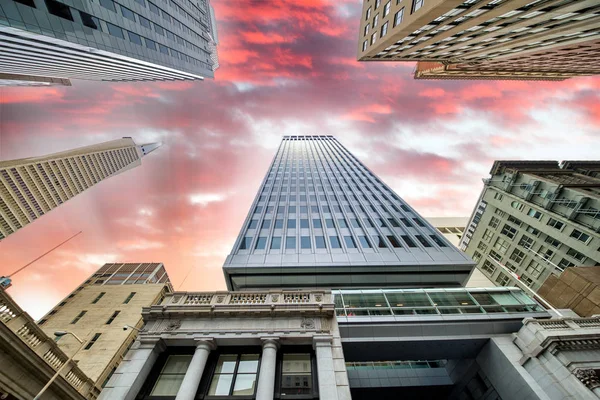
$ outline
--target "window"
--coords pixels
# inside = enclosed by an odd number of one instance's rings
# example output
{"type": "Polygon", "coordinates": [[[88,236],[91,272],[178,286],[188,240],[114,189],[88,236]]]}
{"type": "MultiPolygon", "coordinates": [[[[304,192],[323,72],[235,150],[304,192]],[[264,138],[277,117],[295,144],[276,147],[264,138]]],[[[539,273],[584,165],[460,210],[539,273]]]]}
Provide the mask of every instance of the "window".
{"type": "Polygon", "coordinates": [[[281,248],[281,237],[273,237],[272,240],[271,244],[270,249],[275,250],[280,250],[281,248]]]}
{"type": "Polygon", "coordinates": [[[80,11],[79,12],[83,25],[93,29],[100,30],[100,24],[99,19],[87,13],[80,11]]]}
{"type": "Polygon", "coordinates": [[[14,0],[15,2],[34,8],[36,8],[35,4],[33,0],[14,0]]]}
{"type": "Polygon", "coordinates": [[[267,241],[267,237],[259,237],[256,244],[255,249],[257,250],[261,250],[265,249],[267,241]]]}
{"type": "Polygon", "coordinates": [[[309,227],[309,223],[308,219],[301,219],[300,222],[300,228],[308,229],[309,227]]]}
{"type": "Polygon", "coordinates": [[[567,255],[571,256],[572,257],[576,260],[580,262],[586,262],[584,261],[588,258],[585,255],[571,248],[567,251],[567,255]]]}
{"type": "Polygon", "coordinates": [[[295,229],[296,227],[296,219],[288,219],[287,224],[287,228],[290,229],[295,229]]]}
{"type": "Polygon", "coordinates": [[[95,334],[92,338],[87,344],[84,348],[84,350],[89,350],[95,343],[101,335],[101,333],[95,333],[95,334]]]}
{"type": "Polygon", "coordinates": [[[401,218],[402,223],[406,226],[409,227],[413,227],[412,223],[406,218],[401,218]]]}
{"type": "Polygon", "coordinates": [[[149,1],[148,0],[149,7],[152,12],[158,15],[160,15],[160,10],[156,5],[149,1]]]}
{"type": "Polygon", "coordinates": [[[562,230],[564,226],[564,223],[553,218],[550,218],[547,224],[547,225],[552,227],[558,230],[562,230]]]}
{"type": "Polygon", "coordinates": [[[251,244],[252,240],[252,237],[244,237],[241,241],[239,249],[242,250],[250,249],[251,244]]]}
{"type": "Polygon", "coordinates": [[[330,236],[329,239],[330,237],[331,248],[341,248],[341,246],[339,240],[337,236],[330,236]]]}
{"type": "Polygon", "coordinates": [[[116,13],[116,9],[115,4],[113,0],[100,0],[101,7],[102,6],[116,13]]]}
{"type": "Polygon", "coordinates": [[[481,269],[489,275],[491,275],[495,272],[496,268],[490,261],[486,260],[483,264],[481,268],[481,269]]]}
{"type": "Polygon", "coordinates": [[[395,227],[400,227],[399,223],[394,219],[392,218],[388,218],[388,221],[391,226],[397,228],[395,227]]]}
{"type": "Polygon", "coordinates": [[[486,251],[487,249],[487,245],[483,242],[480,241],[477,247],[479,250],[486,251]]]}
{"type": "Polygon", "coordinates": [[[358,238],[362,248],[371,248],[371,246],[366,236],[359,236],[358,238]]]}
{"type": "Polygon", "coordinates": [[[71,322],[71,324],[75,324],[88,312],[85,310],[83,311],[81,311],[71,322]]]}
{"type": "Polygon", "coordinates": [[[499,273],[499,274],[495,281],[500,286],[507,286],[510,282],[510,277],[502,273],[499,273]]]}
{"type": "Polygon", "coordinates": [[[489,255],[492,258],[497,261],[501,261],[502,257],[503,256],[493,250],[490,250],[489,255]]]}
{"type": "Polygon", "coordinates": [[[492,217],[490,221],[489,226],[493,228],[497,228],[499,224],[500,220],[498,218],[494,217],[492,217]]]}
{"type": "Polygon", "coordinates": [[[296,237],[292,236],[287,236],[286,239],[286,249],[296,249],[296,237]]]}
{"type": "Polygon", "coordinates": [[[334,223],[332,219],[326,219],[326,227],[329,228],[334,228],[334,223]]]}
{"type": "Polygon", "coordinates": [[[425,247],[431,247],[431,244],[421,235],[415,235],[416,239],[425,247]]]}
{"type": "Polygon", "coordinates": [[[169,355],[164,366],[159,375],[150,395],[153,396],[176,396],[192,358],[192,355],[169,355]]]}
{"type": "Polygon", "coordinates": [[[574,266],[575,264],[568,260],[564,258],[563,258],[558,264],[559,267],[563,269],[574,266]]]}
{"type": "Polygon", "coordinates": [[[430,235],[430,238],[440,247],[447,247],[447,246],[438,236],[434,235],[430,235]]]}
{"type": "Polygon", "coordinates": [[[529,216],[536,219],[541,219],[542,215],[542,213],[541,212],[536,210],[532,208],[531,207],[528,213],[528,217],[529,216]]]}
{"type": "Polygon", "coordinates": [[[396,13],[394,17],[394,23],[393,25],[394,27],[398,25],[402,22],[403,18],[404,11],[404,7],[396,13]]]}
{"type": "Polygon", "coordinates": [[[259,358],[259,354],[220,354],[208,393],[209,396],[250,396],[254,394],[256,386],[259,358]]]}
{"type": "Polygon", "coordinates": [[[526,254],[518,249],[514,249],[510,257],[510,259],[518,263],[521,263],[523,260],[526,254]]]}
{"type": "Polygon", "coordinates": [[[110,23],[106,22],[110,35],[123,39],[124,39],[124,37],[123,30],[119,27],[110,23]]]}
{"type": "Polygon", "coordinates": [[[494,248],[503,254],[506,254],[507,251],[510,245],[511,244],[507,241],[500,238],[497,238],[494,245],[494,248]]]}
{"type": "Polygon", "coordinates": [[[533,260],[531,260],[527,268],[526,267],[526,272],[530,274],[534,277],[539,277],[543,271],[544,268],[540,264],[533,260]]]}
{"type": "Polygon", "coordinates": [[[504,217],[506,214],[507,213],[499,209],[497,209],[493,212],[496,214],[500,216],[500,217],[504,217]]]}
{"type": "Polygon", "coordinates": [[[424,0],[413,0],[412,6],[412,10],[411,13],[413,13],[420,9],[424,4],[424,0]]]}
{"type": "Polygon", "coordinates": [[[370,219],[367,218],[363,220],[366,227],[371,228],[375,227],[374,226],[374,225],[370,219]]]}
{"type": "Polygon", "coordinates": [[[322,248],[322,249],[326,248],[326,245],[324,236],[316,236],[315,239],[315,244],[317,249],[322,248]]]}
{"type": "Polygon", "coordinates": [[[503,194],[499,193],[500,192],[495,192],[494,195],[494,199],[501,201],[503,198],[503,194]]]}
{"type": "Polygon", "coordinates": [[[51,0],[45,0],[46,5],[49,13],[58,17],[72,21],[74,21],[73,17],[71,13],[70,7],[64,4],[57,1],[51,0]]]}
{"type": "MultiPolygon", "coordinates": [[[[396,238],[395,236],[390,235],[386,237],[390,242],[393,247],[396,248],[402,248],[401,244],[399,242],[396,238]]],[[[403,237],[404,239],[404,236],[403,237]]],[[[410,244],[409,245],[410,247],[410,244]]]]}
{"type": "Polygon", "coordinates": [[[341,229],[342,228],[346,228],[348,227],[345,219],[341,218],[343,219],[338,219],[338,223],[341,229]]]}
{"type": "Polygon", "coordinates": [[[136,21],[134,12],[127,8],[122,6],[120,6],[123,17],[135,22],[136,21]]]}
{"type": "Polygon", "coordinates": [[[322,228],[322,224],[320,219],[313,219],[313,227],[316,228],[322,228]]]}
{"type": "Polygon", "coordinates": [[[135,0],[135,1],[144,7],[146,6],[145,1],[146,0],[135,0]]]}
{"type": "Polygon", "coordinates": [[[513,217],[515,216],[510,215],[507,220],[512,223],[519,227],[522,225],[522,221],[520,219],[513,217]]]}
{"type": "Polygon", "coordinates": [[[376,9],[380,6],[381,0],[376,0],[375,5],[375,9],[376,9]]]}
{"type": "MultiPolygon", "coordinates": [[[[404,242],[409,246],[407,247],[413,248],[417,247],[413,240],[407,235],[402,235],[402,238],[404,242]]],[[[389,240],[389,237],[388,238],[389,240]]]]}
{"type": "Polygon", "coordinates": [[[382,25],[380,37],[382,37],[386,35],[388,30],[388,22],[386,22],[382,25]]]}
{"type": "Polygon", "coordinates": [[[119,315],[120,311],[115,311],[107,321],[106,324],[109,325],[113,322],[115,318],[119,315]]]}
{"type": "Polygon", "coordinates": [[[366,39],[363,43],[362,50],[363,52],[366,51],[368,45],[368,41],[366,39]]]}
{"type": "Polygon", "coordinates": [[[512,201],[511,203],[511,207],[516,209],[520,211],[522,211],[524,206],[523,204],[517,201],[512,201]]]}
{"type": "Polygon", "coordinates": [[[255,229],[257,227],[258,221],[256,220],[251,220],[249,225],[248,229],[255,229]]]}
{"type": "Polygon", "coordinates": [[[582,242],[586,243],[589,241],[590,237],[589,235],[580,231],[576,229],[574,229],[570,235],[570,237],[572,237],[582,242]]]}
{"type": "Polygon", "coordinates": [[[302,236],[301,239],[301,248],[304,249],[310,249],[311,247],[311,240],[310,236],[302,236]]]}
{"type": "Polygon", "coordinates": [[[298,353],[296,354],[283,354],[282,369],[281,391],[281,395],[293,396],[296,395],[310,395],[312,390],[311,354],[298,353]]]}
{"type": "Polygon", "coordinates": [[[517,232],[517,230],[511,226],[507,224],[505,224],[500,233],[503,235],[507,236],[508,238],[513,239],[515,236],[517,232]]]}
{"type": "Polygon", "coordinates": [[[478,251],[475,251],[472,257],[473,260],[477,263],[479,262],[482,256],[478,251]]]}
{"type": "Polygon", "coordinates": [[[388,15],[390,11],[391,5],[391,1],[388,1],[385,5],[384,7],[383,16],[384,17],[388,15]]]}
{"type": "Polygon", "coordinates": [[[123,304],[128,304],[134,296],[135,296],[136,292],[131,292],[128,296],[124,301],[123,304]]]}
{"type": "Polygon", "coordinates": [[[274,228],[277,229],[282,229],[283,227],[283,219],[276,219],[275,222],[275,224],[274,228]]]}
{"type": "Polygon", "coordinates": [[[490,242],[493,235],[492,231],[486,229],[483,235],[482,239],[488,242],[490,242]]]}
{"type": "Polygon", "coordinates": [[[157,50],[155,42],[149,39],[145,38],[144,38],[147,49],[148,48],[156,51],[157,50]]]}
{"type": "Polygon", "coordinates": [[[530,249],[533,245],[535,243],[533,239],[525,235],[523,235],[518,244],[518,245],[523,247],[527,249],[530,249]]]}
{"type": "Polygon", "coordinates": [[[129,39],[131,42],[141,46],[142,44],[142,40],[140,36],[132,32],[128,31],[127,31],[129,39]]]}
{"type": "Polygon", "coordinates": [[[417,225],[421,227],[425,227],[425,224],[418,218],[413,218],[413,219],[417,224],[417,225]]]}
{"type": "Polygon", "coordinates": [[[370,24],[366,24],[366,25],[364,29],[364,34],[365,38],[367,36],[369,32],[370,24]]]}
{"type": "Polygon", "coordinates": [[[371,37],[371,45],[373,45],[376,41],[377,37],[377,33],[373,33],[371,37]]]}
{"type": "Polygon", "coordinates": [[[376,245],[376,247],[381,248],[387,248],[387,247],[384,240],[381,236],[375,235],[377,236],[372,236],[373,241],[376,245]]]}
{"type": "Polygon", "coordinates": [[[356,248],[356,245],[354,240],[352,236],[344,236],[344,241],[346,245],[347,248],[356,248]]]}
{"type": "Polygon", "coordinates": [[[351,225],[355,228],[361,228],[361,226],[358,220],[356,219],[351,219],[351,225]]]}
{"type": "Polygon", "coordinates": [[[96,304],[106,293],[107,292],[103,292],[99,293],[97,297],[92,301],[92,304],[96,304]]]}
{"type": "Polygon", "coordinates": [[[539,230],[532,227],[533,226],[528,226],[526,229],[526,231],[532,234],[532,235],[539,236],[540,232],[539,230]]]}
{"type": "Polygon", "coordinates": [[[366,20],[369,20],[370,19],[372,10],[371,7],[369,7],[366,12],[366,20]]]}

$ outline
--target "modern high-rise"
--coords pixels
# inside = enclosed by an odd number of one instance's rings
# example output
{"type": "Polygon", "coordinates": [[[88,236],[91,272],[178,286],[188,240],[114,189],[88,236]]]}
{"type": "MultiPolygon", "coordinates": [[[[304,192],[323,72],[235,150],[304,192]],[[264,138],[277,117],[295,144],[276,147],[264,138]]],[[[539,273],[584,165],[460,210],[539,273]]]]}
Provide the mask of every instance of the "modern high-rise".
{"type": "Polygon", "coordinates": [[[136,145],[131,137],[125,138],[42,156],[0,162],[0,240],[45,214],[80,193],[103,180],[141,165],[141,159],[160,146],[160,143],[136,145]]]}
{"type": "Polygon", "coordinates": [[[27,87],[38,86],[44,87],[51,86],[71,86],[71,83],[69,79],[59,78],[54,78],[41,76],[25,75],[16,74],[0,73],[0,87],[5,86],[23,86],[27,87]]]}
{"type": "Polygon", "coordinates": [[[463,286],[473,267],[473,261],[457,249],[440,233],[394,192],[332,136],[284,136],[280,146],[258,192],[231,253],[227,258],[223,267],[228,288],[235,290],[247,288],[331,287],[410,287],[463,286]]]}
{"type": "Polygon", "coordinates": [[[213,76],[217,66],[216,45],[217,36],[214,14],[209,0],[192,1],[188,0],[155,1],[145,0],[93,0],[88,1],[68,0],[3,0],[0,5],[0,73],[19,74],[58,78],[111,81],[198,80],[213,76]]]}
{"type": "Polygon", "coordinates": [[[529,80],[563,80],[569,77],[600,74],[600,32],[596,29],[600,15],[600,4],[593,0],[406,0],[364,0],[360,23],[358,50],[358,61],[418,61],[415,73],[416,79],[506,79],[529,80]]]}
{"type": "Polygon", "coordinates": [[[104,265],[87,280],[74,290],[37,322],[39,326],[50,338],[57,331],[70,331],[85,341],[83,347],[80,351],[80,343],[70,335],[65,335],[57,341],[58,347],[68,355],[73,355],[78,367],[94,382],[97,388],[101,388],[119,365],[128,349],[134,341],[142,324],[141,308],[160,303],[167,293],[171,293],[173,289],[163,263],[115,263],[104,265]],[[125,330],[124,325],[133,327],[125,330]]]}
{"type": "Polygon", "coordinates": [[[513,278],[500,264],[516,274],[522,282],[536,291],[551,274],[559,274],[566,268],[573,266],[591,266],[600,265],[600,161],[564,161],[560,164],[556,161],[495,161],[490,172],[490,178],[484,179],[484,187],[471,218],[467,229],[461,240],[460,247],[477,262],[477,267],[497,285],[514,285],[513,278]]]}

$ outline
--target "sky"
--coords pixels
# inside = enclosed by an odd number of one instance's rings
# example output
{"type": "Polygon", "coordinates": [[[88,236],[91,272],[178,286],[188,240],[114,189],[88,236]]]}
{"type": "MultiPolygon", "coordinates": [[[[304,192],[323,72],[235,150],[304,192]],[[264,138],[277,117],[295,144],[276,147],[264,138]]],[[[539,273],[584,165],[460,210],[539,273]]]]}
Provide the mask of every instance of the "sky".
{"type": "Polygon", "coordinates": [[[131,135],[137,143],[160,141],[163,146],[143,159],[142,166],[105,180],[0,242],[0,275],[10,273],[82,229],[83,233],[14,277],[10,295],[36,319],[43,315],[106,262],[164,262],[176,290],[195,291],[225,290],[221,269],[283,135],[333,135],[423,216],[469,216],[482,189],[482,183],[495,159],[598,159],[600,132],[600,77],[582,77],[559,82],[413,80],[414,63],[380,62],[356,62],[361,0],[212,0],[217,19],[220,67],[213,78],[195,82],[120,83],[73,81],[73,87],[29,88],[0,88],[0,160],[37,156],[131,135]]]}

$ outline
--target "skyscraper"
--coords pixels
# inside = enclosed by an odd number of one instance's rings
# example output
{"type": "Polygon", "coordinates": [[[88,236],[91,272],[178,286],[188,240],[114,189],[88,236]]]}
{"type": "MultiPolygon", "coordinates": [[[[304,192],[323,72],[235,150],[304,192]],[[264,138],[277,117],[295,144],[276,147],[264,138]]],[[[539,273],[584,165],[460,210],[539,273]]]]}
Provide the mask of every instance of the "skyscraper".
{"type": "Polygon", "coordinates": [[[216,25],[213,11],[208,0],[193,1],[175,0],[170,1],[130,0],[61,1],[51,0],[5,0],[0,5],[0,72],[57,78],[115,81],[180,80],[195,80],[212,77],[216,68],[216,25]]]}
{"type": "Polygon", "coordinates": [[[95,382],[96,387],[101,388],[118,366],[126,352],[137,336],[138,331],[134,329],[123,330],[124,325],[141,328],[141,311],[142,307],[158,304],[167,293],[171,293],[173,289],[163,263],[115,263],[104,265],[44,316],[38,323],[44,332],[52,338],[55,331],[71,331],[86,342],[81,350],[79,342],[71,336],[63,336],[57,343],[60,349],[70,356],[74,354],[74,359],[81,370],[95,382]]]}
{"type": "Polygon", "coordinates": [[[136,145],[130,137],[120,139],[43,156],[0,162],[0,239],[2,239],[92,186],[105,179],[141,165],[141,158],[159,147],[159,143],[136,145]]]}
{"type": "Polygon", "coordinates": [[[410,287],[463,286],[474,264],[367,168],[332,136],[285,136],[264,179],[232,251],[223,267],[228,288],[233,289],[272,287],[410,287]]]}
{"type": "Polygon", "coordinates": [[[421,79],[506,79],[529,80],[562,80],[575,76],[600,74],[600,36],[596,25],[600,12],[599,4],[595,1],[553,0],[409,0],[402,1],[383,0],[364,0],[359,32],[358,61],[418,61],[414,78],[421,79]]]}
{"type": "Polygon", "coordinates": [[[514,285],[512,278],[498,263],[503,265],[520,277],[521,281],[536,291],[551,273],[560,274],[566,267],[600,265],[600,163],[596,161],[565,161],[560,164],[556,161],[495,161],[490,172],[490,178],[484,180],[484,187],[470,220],[467,230],[461,240],[460,247],[477,262],[477,267],[497,285],[514,285]]]}

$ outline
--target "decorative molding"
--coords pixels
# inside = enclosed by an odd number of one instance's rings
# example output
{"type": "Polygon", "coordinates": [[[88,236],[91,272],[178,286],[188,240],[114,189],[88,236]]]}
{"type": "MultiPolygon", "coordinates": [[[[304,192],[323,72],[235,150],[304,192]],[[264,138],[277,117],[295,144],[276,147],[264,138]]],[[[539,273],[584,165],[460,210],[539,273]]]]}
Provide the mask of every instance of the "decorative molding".
{"type": "Polygon", "coordinates": [[[592,369],[578,369],[574,371],[574,374],[588,389],[593,390],[596,388],[600,387],[600,381],[596,372],[596,370],[592,369]]]}
{"type": "Polygon", "coordinates": [[[178,330],[181,326],[181,321],[179,320],[173,320],[169,321],[167,326],[163,329],[166,331],[171,331],[178,330]]]}
{"type": "Polygon", "coordinates": [[[310,330],[314,330],[315,328],[315,320],[312,318],[303,318],[300,325],[302,328],[310,330]]]}

